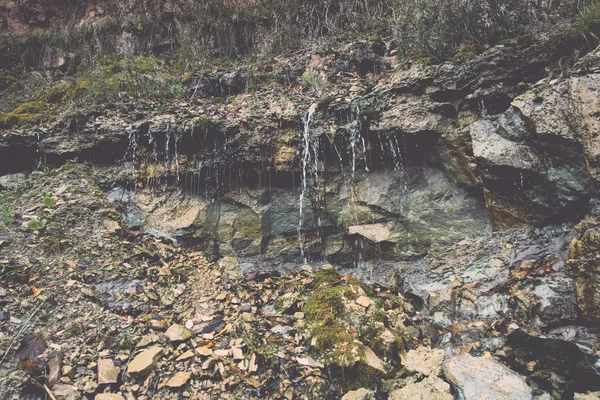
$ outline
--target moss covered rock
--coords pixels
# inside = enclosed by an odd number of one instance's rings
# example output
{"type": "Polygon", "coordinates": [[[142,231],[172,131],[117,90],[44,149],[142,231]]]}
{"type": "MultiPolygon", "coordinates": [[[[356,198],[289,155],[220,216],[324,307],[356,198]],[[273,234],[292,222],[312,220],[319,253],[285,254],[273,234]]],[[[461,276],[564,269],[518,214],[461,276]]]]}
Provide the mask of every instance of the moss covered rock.
{"type": "Polygon", "coordinates": [[[343,370],[342,376],[347,377],[348,388],[372,387],[397,364],[397,354],[407,346],[403,333],[404,329],[403,321],[405,317],[403,305],[404,301],[400,297],[389,294],[381,296],[371,287],[349,275],[343,276],[331,266],[326,266],[316,273],[310,288],[311,293],[303,309],[312,337],[312,353],[326,364],[343,370]]]}

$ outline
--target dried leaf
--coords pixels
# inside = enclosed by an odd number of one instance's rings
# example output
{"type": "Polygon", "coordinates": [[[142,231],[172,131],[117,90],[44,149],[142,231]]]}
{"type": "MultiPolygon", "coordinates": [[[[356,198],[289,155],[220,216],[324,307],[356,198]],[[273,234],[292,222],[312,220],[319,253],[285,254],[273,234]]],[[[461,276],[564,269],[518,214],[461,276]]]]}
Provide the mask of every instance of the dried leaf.
{"type": "Polygon", "coordinates": [[[20,347],[16,351],[15,355],[22,361],[30,360],[35,358],[42,353],[47,349],[47,345],[43,337],[40,333],[34,333],[26,336],[22,339],[20,347]]]}
{"type": "Polygon", "coordinates": [[[34,297],[36,297],[40,295],[45,289],[41,288],[34,287],[32,290],[34,297]]]}

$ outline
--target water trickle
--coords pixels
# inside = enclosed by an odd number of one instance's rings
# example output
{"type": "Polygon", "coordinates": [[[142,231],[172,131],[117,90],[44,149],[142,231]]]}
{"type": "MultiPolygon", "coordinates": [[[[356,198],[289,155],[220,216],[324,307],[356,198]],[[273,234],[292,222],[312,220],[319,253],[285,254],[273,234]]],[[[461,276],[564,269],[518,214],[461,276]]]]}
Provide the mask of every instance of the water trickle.
{"type": "Polygon", "coordinates": [[[520,187],[523,188],[524,184],[524,179],[523,172],[520,172],[520,187]]]}
{"type": "MultiPolygon", "coordinates": [[[[311,154],[311,148],[314,152],[317,148],[312,142],[310,127],[312,121],[316,110],[317,104],[313,103],[309,108],[304,120],[304,128],[302,132],[301,168],[301,186],[299,200],[299,214],[298,231],[301,255],[304,261],[307,262],[304,249],[304,239],[302,234],[303,222],[304,200],[308,190],[308,176],[309,168],[314,165],[312,164],[313,158],[311,154]]],[[[315,153],[315,160],[317,158],[315,153]]]]}
{"type": "Polygon", "coordinates": [[[174,152],[176,171],[176,181],[179,185],[180,180],[179,165],[179,150],[181,142],[182,137],[182,133],[177,133],[175,136],[175,147],[174,152]]]}
{"type": "Polygon", "coordinates": [[[167,171],[169,171],[170,153],[170,141],[171,137],[170,124],[168,124],[167,127],[167,131],[165,135],[164,159],[165,167],[167,171]]]}
{"type": "Polygon", "coordinates": [[[484,100],[482,97],[480,100],[480,111],[481,117],[485,118],[487,115],[487,113],[484,100]]]}
{"type": "Polygon", "coordinates": [[[132,169],[131,173],[132,175],[132,181],[135,189],[135,171],[137,159],[137,152],[139,145],[139,136],[136,131],[132,131],[129,135],[129,141],[127,149],[125,154],[124,159],[131,157],[132,169]]]}
{"type": "Polygon", "coordinates": [[[151,130],[151,128],[150,127],[148,131],[149,135],[148,141],[152,148],[151,158],[156,164],[158,161],[158,156],[159,152],[158,147],[158,143],[154,134],[151,130]]]}
{"type": "Polygon", "coordinates": [[[40,145],[39,147],[40,139],[40,132],[38,131],[36,131],[37,144],[36,147],[36,154],[37,164],[36,169],[40,169],[42,165],[43,161],[42,157],[40,155],[40,145]]]}

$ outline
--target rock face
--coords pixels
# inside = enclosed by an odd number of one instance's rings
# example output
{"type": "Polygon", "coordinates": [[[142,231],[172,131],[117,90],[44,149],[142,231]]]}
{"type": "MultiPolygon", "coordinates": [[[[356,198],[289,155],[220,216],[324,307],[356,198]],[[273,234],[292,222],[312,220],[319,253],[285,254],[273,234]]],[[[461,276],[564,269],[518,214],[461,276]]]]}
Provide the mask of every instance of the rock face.
{"type": "Polygon", "coordinates": [[[142,352],[134,358],[128,367],[128,374],[133,377],[142,377],[146,375],[152,371],[155,367],[157,362],[163,354],[163,348],[156,346],[154,346],[142,352]]]}
{"type": "Polygon", "coordinates": [[[558,81],[534,83],[544,75],[543,64],[556,55],[499,46],[466,63],[385,71],[374,88],[340,81],[331,94],[310,105],[274,93],[240,94],[240,70],[219,71],[193,84],[204,114],[199,123],[188,119],[189,109],[177,110],[165,115],[147,115],[125,125],[126,116],[115,112],[78,117],[74,131],[70,120],[61,120],[39,131],[11,131],[0,138],[0,174],[27,169],[41,155],[55,165],[74,157],[95,162],[126,165],[112,180],[120,182],[137,181],[135,193],[120,185],[111,192],[111,198],[122,207],[127,221],[157,236],[171,237],[216,257],[239,258],[241,270],[260,268],[263,263],[284,268],[313,258],[348,267],[373,260],[402,261],[422,257],[435,242],[457,242],[495,229],[502,230],[525,224],[542,225],[580,216],[588,210],[588,201],[596,195],[600,176],[598,132],[598,93],[600,74],[590,71],[558,81]],[[204,101],[204,96],[214,95],[216,81],[226,93],[236,94],[222,107],[204,101]],[[14,159],[15,153],[27,155],[14,159]]]}
{"type": "Polygon", "coordinates": [[[492,358],[480,357],[474,357],[468,354],[464,354],[453,358],[443,367],[444,374],[455,389],[459,399],[463,400],[474,399],[480,399],[499,400],[503,399],[528,400],[533,399],[532,391],[523,378],[519,375],[492,358]]]}
{"type": "Polygon", "coordinates": [[[595,368],[596,355],[588,350],[584,351],[585,347],[579,347],[574,343],[557,339],[543,338],[529,335],[521,330],[510,333],[505,344],[513,350],[516,356],[514,362],[530,373],[529,380],[535,382],[541,387],[551,388],[550,392],[553,398],[562,398],[569,397],[575,392],[597,391],[600,387],[600,376],[595,368]],[[535,365],[533,370],[527,366],[535,365]]]}

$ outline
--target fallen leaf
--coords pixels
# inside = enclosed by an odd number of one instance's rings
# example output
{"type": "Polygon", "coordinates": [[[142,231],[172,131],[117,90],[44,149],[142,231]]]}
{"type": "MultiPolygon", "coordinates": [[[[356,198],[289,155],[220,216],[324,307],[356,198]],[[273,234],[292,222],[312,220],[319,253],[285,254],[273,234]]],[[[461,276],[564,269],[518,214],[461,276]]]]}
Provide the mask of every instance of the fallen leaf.
{"type": "Polygon", "coordinates": [[[22,340],[20,346],[17,350],[15,354],[21,361],[24,361],[33,359],[44,352],[47,348],[47,345],[43,337],[40,333],[34,333],[25,336],[22,340]]]}
{"type": "Polygon", "coordinates": [[[41,288],[34,287],[32,290],[34,297],[36,297],[40,295],[45,289],[41,288]]]}

